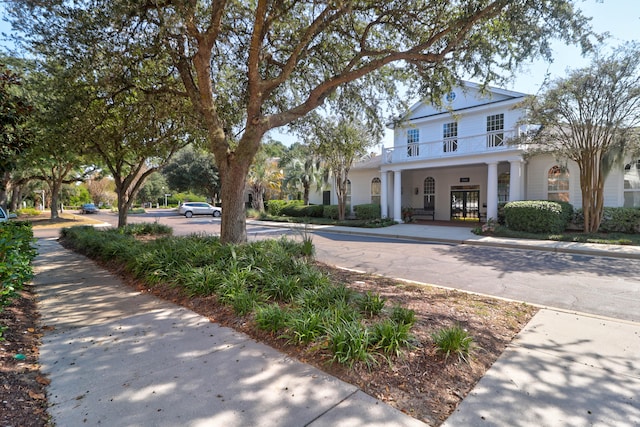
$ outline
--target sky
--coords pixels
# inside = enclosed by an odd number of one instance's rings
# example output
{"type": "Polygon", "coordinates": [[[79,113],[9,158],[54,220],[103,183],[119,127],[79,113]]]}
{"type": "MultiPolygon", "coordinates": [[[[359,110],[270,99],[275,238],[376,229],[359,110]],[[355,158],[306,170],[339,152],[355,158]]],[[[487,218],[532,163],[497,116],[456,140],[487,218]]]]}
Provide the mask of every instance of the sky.
{"type": "MultiPolygon", "coordinates": [[[[576,2],[585,15],[592,18],[591,23],[594,31],[601,33],[608,32],[610,37],[605,44],[609,47],[617,47],[628,41],[640,41],[640,0],[585,0],[576,2]]],[[[545,79],[547,73],[552,79],[565,76],[567,69],[581,68],[589,65],[589,59],[581,57],[580,49],[575,46],[567,46],[562,43],[558,42],[552,45],[554,61],[550,63],[541,60],[526,64],[522,68],[514,77],[512,82],[503,88],[530,94],[537,93],[545,79]]],[[[278,132],[271,132],[272,137],[288,145],[296,141],[295,137],[278,132]]],[[[384,146],[393,146],[392,132],[388,130],[384,140],[384,146]]],[[[4,22],[0,22],[0,32],[9,33],[10,27],[4,22]]],[[[0,15],[2,13],[0,1],[0,15]]]]}

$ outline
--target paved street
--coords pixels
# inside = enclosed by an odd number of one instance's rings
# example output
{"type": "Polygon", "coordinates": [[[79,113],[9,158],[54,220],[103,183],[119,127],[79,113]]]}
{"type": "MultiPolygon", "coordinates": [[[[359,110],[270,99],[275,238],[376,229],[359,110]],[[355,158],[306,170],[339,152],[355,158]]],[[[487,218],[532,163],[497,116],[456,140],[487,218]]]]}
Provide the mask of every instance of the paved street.
{"type": "MultiPolygon", "coordinates": [[[[552,307],[606,316],[625,320],[640,321],[640,263],[634,260],[573,254],[449,243],[435,243],[387,238],[339,234],[317,231],[312,235],[317,257],[320,261],[337,266],[446,287],[459,289],[552,307]]],[[[178,215],[173,211],[153,210],[144,215],[130,215],[129,222],[157,221],[173,227],[175,236],[193,233],[219,234],[221,219],[204,216],[188,219],[178,215]]],[[[278,237],[283,234],[299,236],[299,232],[283,228],[273,228],[273,224],[257,225],[247,224],[248,238],[278,237]]],[[[114,214],[102,213],[93,217],[114,224],[117,218],[114,214]]]]}

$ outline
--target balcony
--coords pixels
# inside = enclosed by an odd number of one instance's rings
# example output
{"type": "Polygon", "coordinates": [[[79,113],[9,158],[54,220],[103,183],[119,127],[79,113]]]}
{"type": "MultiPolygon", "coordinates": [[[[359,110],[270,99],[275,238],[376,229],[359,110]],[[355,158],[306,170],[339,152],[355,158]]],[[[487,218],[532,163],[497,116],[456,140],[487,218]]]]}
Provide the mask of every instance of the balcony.
{"type": "Polygon", "coordinates": [[[508,144],[508,140],[512,138],[517,134],[513,131],[501,131],[460,138],[448,138],[432,142],[424,142],[386,148],[383,151],[382,163],[386,164],[407,162],[419,160],[437,159],[488,153],[513,150],[521,147],[508,144]]]}

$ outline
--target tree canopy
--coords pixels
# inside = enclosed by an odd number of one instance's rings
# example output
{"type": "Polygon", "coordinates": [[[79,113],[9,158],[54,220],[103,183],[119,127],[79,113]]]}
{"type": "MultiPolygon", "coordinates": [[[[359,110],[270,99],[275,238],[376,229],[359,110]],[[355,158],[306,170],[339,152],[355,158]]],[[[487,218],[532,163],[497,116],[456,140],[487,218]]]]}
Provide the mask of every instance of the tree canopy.
{"type": "Polygon", "coordinates": [[[617,49],[609,55],[595,54],[591,66],[570,71],[567,77],[555,80],[538,96],[527,99],[524,104],[529,113],[524,121],[541,125],[541,129],[528,141],[535,146],[534,152],[548,152],[562,160],[572,160],[576,162],[580,171],[580,181],[585,232],[596,232],[601,222],[604,205],[604,182],[608,173],[616,163],[622,161],[625,151],[637,149],[640,136],[637,129],[640,124],[640,45],[630,44],[617,49]]]}
{"type": "Polygon", "coordinates": [[[127,85],[139,86],[148,93],[168,92],[189,98],[207,134],[208,143],[221,174],[223,209],[221,239],[226,242],[246,241],[243,197],[247,175],[266,131],[291,124],[323,104],[337,104],[337,110],[362,111],[370,129],[382,129],[383,101],[397,98],[397,84],[408,80],[409,91],[437,98],[461,77],[488,83],[507,75],[526,59],[538,56],[550,57],[549,41],[554,37],[588,47],[589,24],[569,0],[468,0],[457,2],[446,0],[361,0],[339,1],[271,0],[165,1],[95,0],[91,2],[35,2],[28,0],[11,0],[8,8],[14,23],[28,35],[29,45],[42,54],[62,56],[71,68],[114,67],[126,71],[111,77],[127,85]],[[179,76],[183,87],[163,87],[167,76],[179,76]]]}

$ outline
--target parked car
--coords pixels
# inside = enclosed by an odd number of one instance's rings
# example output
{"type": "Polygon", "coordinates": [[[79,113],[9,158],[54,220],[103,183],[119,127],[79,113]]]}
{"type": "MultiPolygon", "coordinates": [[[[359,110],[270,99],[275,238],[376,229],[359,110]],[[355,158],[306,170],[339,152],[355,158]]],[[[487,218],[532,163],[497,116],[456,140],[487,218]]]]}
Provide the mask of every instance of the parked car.
{"type": "Polygon", "coordinates": [[[187,202],[182,204],[181,204],[178,211],[180,215],[184,215],[185,217],[190,218],[194,215],[211,215],[215,217],[221,217],[221,207],[216,207],[208,203],[200,202],[187,202]]]}
{"type": "Polygon", "coordinates": [[[5,212],[3,208],[1,206],[0,208],[0,222],[4,222],[8,221],[11,216],[5,212]]]}
{"type": "Polygon", "coordinates": [[[80,213],[83,214],[98,213],[99,211],[99,209],[92,203],[87,203],[89,204],[84,204],[81,206],[80,213]]]}

